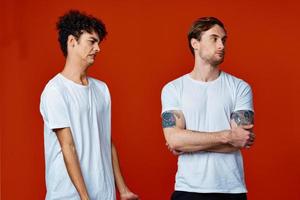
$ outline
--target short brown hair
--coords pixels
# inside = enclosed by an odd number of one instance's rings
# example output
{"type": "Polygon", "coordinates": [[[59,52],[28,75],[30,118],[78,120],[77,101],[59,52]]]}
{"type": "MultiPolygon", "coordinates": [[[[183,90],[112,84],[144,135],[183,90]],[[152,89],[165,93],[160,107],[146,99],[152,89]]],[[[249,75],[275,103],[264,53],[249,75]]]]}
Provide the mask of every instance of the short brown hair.
{"type": "Polygon", "coordinates": [[[197,19],[192,25],[188,33],[188,41],[190,50],[194,56],[194,50],[190,42],[192,38],[196,39],[199,41],[201,40],[202,32],[204,32],[210,29],[215,25],[218,25],[223,28],[225,32],[226,32],[225,28],[222,22],[218,19],[214,17],[204,17],[197,19]]]}

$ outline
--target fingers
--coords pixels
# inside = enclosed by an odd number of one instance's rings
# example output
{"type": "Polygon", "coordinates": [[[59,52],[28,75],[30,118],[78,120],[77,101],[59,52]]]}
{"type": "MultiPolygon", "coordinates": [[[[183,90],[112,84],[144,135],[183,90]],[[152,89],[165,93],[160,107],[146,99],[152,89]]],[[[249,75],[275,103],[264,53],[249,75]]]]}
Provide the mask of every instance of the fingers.
{"type": "Polygon", "coordinates": [[[138,200],[139,199],[138,195],[137,195],[133,193],[132,194],[131,200],[138,200]]]}
{"type": "Polygon", "coordinates": [[[166,145],[168,149],[172,154],[177,156],[183,154],[183,152],[181,151],[176,150],[171,148],[167,142],[166,141],[166,145]]]}
{"type": "Polygon", "coordinates": [[[255,135],[253,132],[250,132],[248,141],[250,142],[254,142],[256,136],[255,135]]]}
{"type": "Polygon", "coordinates": [[[253,128],[254,125],[252,124],[248,125],[240,125],[241,128],[245,129],[249,129],[253,128]]]}
{"type": "Polygon", "coordinates": [[[252,145],[253,145],[255,139],[255,135],[252,131],[251,128],[253,127],[252,123],[251,125],[244,125],[232,128],[231,130],[230,141],[229,143],[235,147],[242,148],[248,148],[252,145]]]}
{"type": "Polygon", "coordinates": [[[169,151],[172,151],[172,149],[166,141],[166,145],[169,151]]]}
{"type": "Polygon", "coordinates": [[[128,192],[121,194],[121,200],[139,200],[139,196],[135,194],[130,191],[126,191],[128,192]]]}
{"type": "Polygon", "coordinates": [[[177,156],[183,154],[183,152],[181,151],[174,150],[172,151],[173,155],[177,156]]]}
{"type": "Polygon", "coordinates": [[[255,135],[252,131],[251,133],[250,131],[249,138],[246,143],[245,146],[246,149],[249,149],[254,143],[255,139],[255,135]]]}

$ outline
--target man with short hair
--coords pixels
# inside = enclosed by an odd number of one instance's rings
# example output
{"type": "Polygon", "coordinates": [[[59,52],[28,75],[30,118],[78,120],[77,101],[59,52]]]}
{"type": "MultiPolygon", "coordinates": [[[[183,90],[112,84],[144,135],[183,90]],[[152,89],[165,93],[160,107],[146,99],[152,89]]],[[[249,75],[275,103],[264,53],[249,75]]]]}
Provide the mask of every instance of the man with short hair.
{"type": "Polygon", "coordinates": [[[66,60],[64,69],[48,82],[41,96],[40,110],[44,121],[44,135],[46,167],[46,185],[47,189],[46,200],[52,200],[56,199],[63,200],[115,200],[115,181],[118,188],[122,200],[133,200],[138,199],[138,196],[129,190],[124,181],[120,171],[116,149],[114,145],[111,141],[111,105],[110,94],[107,85],[103,82],[90,77],[87,74],[89,67],[94,63],[96,56],[100,51],[99,44],[105,37],[107,33],[105,26],[102,21],[94,17],[78,11],[70,11],[58,19],[57,26],[60,45],[66,60]]]}
{"type": "Polygon", "coordinates": [[[165,85],[162,91],[162,123],[164,134],[168,147],[174,154],[179,155],[178,160],[178,168],[176,176],[175,191],[172,195],[171,200],[230,200],[243,200],[247,199],[244,178],[242,157],[240,149],[244,148],[248,148],[253,144],[255,136],[252,131],[253,123],[253,108],[251,87],[245,82],[219,69],[219,65],[223,62],[225,53],[225,47],[227,36],[226,31],[222,22],[216,18],[212,17],[203,17],[194,22],[188,34],[188,39],[190,50],[194,56],[195,62],[193,70],[188,74],[182,76],[172,81],[165,85]]]}

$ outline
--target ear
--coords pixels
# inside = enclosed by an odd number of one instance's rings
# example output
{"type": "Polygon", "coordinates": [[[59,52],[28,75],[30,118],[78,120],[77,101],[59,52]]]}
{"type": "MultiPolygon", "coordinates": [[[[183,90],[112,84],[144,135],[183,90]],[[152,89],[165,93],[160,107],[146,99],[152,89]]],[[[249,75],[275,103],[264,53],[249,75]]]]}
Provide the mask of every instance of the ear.
{"type": "Polygon", "coordinates": [[[77,42],[76,38],[72,35],[69,35],[68,37],[67,44],[68,48],[73,48],[77,42]]]}
{"type": "Polygon", "coordinates": [[[197,39],[193,38],[192,38],[190,42],[190,43],[194,50],[198,50],[199,48],[199,41],[197,39]]]}

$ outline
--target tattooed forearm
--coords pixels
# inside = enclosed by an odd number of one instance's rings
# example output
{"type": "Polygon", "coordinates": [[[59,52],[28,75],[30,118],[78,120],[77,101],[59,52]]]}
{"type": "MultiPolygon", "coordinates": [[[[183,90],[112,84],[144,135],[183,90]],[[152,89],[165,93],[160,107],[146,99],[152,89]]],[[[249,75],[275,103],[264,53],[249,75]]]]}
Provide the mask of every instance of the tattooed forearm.
{"type": "Polygon", "coordinates": [[[254,122],[254,113],[252,111],[248,110],[238,110],[240,111],[236,111],[231,114],[231,119],[233,119],[236,123],[238,125],[246,125],[253,124],[254,122]]]}
{"type": "Polygon", "coordinates": [[[171,111],[167,111],[163,113],[162,116],[162,127],[165,128],[170,127],[174,127],[176,124],[176,120],[175,113],[174,113],[171,111]]]}

